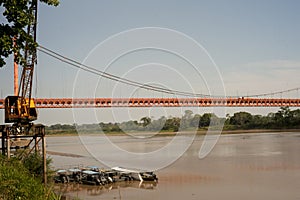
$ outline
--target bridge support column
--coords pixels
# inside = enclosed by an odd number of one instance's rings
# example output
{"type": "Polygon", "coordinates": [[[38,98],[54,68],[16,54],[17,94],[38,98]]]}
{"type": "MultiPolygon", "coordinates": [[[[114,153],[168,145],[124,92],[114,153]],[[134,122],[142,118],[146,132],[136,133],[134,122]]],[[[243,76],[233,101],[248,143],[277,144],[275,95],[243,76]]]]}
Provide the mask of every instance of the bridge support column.
{"type": "Polygon", "coordinates": [[[0,125],[1,141],[1,152],[4,157],[6,154],[6,138],[7,132],[6,134],[6,129],[5,125],[0,125]]]}
{"type": "Polygon", "coordinates": [[[1,140],[1,149],[2,155],[6,156],[9,160],[11,153],[21,160],[26,159],[28,155],[34,151],[36,153],[41,153],[42,161],[43,172],[42,177],[45,184],[47,183],[47,167],[46,148],[45,129],[44,125],[32,125],[33,130],[26,132],[26,134],[19,135],[13,134],[17,132],[16,129],[18,127],[14,126],[0,125],[1,140]],[[39,151],[39,142],[42,148],[42,152],[39,151]]]}

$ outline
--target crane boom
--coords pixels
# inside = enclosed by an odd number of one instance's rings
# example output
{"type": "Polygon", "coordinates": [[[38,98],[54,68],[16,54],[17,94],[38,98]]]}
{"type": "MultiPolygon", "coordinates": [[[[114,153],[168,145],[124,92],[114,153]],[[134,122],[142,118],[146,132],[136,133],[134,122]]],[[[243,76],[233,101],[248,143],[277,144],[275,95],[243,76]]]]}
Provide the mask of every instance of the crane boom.
{"type": "MultiPolygon", "coordinates": [[[[34,66],[37,62],[37,58],[36,49],[32,51],[30,51],[28,47],[28,43],[26,43],[25,48],[25,57],[26,63],[24,67],[23,65],[23,69],[21,78],[20,82],[19,93],[18,95],[29,100],[30,102],[31,97],[32,87],[32,83],[34,66]]],[[[31,37],[33,38],[34,42],[36,42],[36,37],[37,17],[37,0],[32,0],[30,10],[31,8],[32,16],[35,16],[29,26],[28,24],[27,30],[27,34],[31,37]]]]}
{"type": "MultiPolygon", "coordinates": [[[[23,66],[19,87],[18,96],[10,96],[6,97],[5,102],[5,123],[12,123],[23,124],[25,125],[37,119],[37,114],[34,102],[32,98],[31,99],[32,87],[33,75],[34,67],[37,61],[37,54],[35,48],[29,48],[29,42],[26,42],[25,47],[24,56],[25,60],[25,64],[23,66]]],[[[31,13],[33,17],[31,21],[27,27],[27,33],[29,37],[33,38],[34,42],[36,42],[37,13],[37,0],[32,0],[29,5],[31,13]]]]}

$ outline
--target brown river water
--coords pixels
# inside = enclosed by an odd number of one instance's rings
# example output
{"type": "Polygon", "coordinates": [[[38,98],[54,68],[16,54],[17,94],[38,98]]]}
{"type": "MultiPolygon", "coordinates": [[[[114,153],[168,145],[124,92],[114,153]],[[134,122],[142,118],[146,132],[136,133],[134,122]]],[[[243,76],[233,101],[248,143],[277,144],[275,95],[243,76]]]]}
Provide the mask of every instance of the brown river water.
{"type": "MultiPolygon", "coordinates": [[[[158,183],[147,182],[143,183],[135,182],[121,182],[116,184],[103,186],[89,186],[74,184],[58,184],[54,187],[59,191],[64,192],[66,199],[127,199],[134,200],[143,199],[147,200],[160,199],[186,200],[195,199],[250,200],[257,199],[300,200],[300,132],[289,133],[282,132],[280,133],[257,133],[226,135],[222,135],[213,149],[205,158],[199,160],[198,153],[204,138],[203,136],[196,136],[191,145],[175,162],[161,168],[155,172],[159,179],[158,183]]],[[[71,136],[47,137],[47,152],[52,158],[54,168],[67,168],[79,166],[95,165],[99,167],[108,168],[105,164],[99,160],[109,161],[109,165],[126,163],[130,164],[133,159],[112,152],[107,144],[98,140],[99,136],[71,136]],[[96,155],[106,155],[100,159],[96,155]],[[92,154],[86,149],[93,150],[92,154]]],[[[132,136],[111,136],[110,141],[120,148],[133,152],[152,152],[170,143],[172,136],[159,136],[142,139],[137,139],[132,136]]],[[[150,166],[159,161],[160,157],[155,160],[141,160],[146,166],[150,166]]]]}

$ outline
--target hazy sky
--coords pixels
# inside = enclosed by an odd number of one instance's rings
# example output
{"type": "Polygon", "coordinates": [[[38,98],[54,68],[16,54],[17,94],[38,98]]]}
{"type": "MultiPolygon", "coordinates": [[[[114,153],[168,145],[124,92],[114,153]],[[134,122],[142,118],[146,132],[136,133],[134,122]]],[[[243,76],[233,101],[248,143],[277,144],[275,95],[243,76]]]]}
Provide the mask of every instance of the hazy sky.
{"type": "MultiPolygon", "coordinates": [[[[129,1],[95,0],[82,1],[74,0],[61,0],[61,4],[56,8],[39,3],[38,30],[38,42],[44,46],[76,60],[113,74],[145,83],[161,86],[168,88],[216,95],[225,90],[226,95],[233,96],[238,96],[278,91],[299,87],[300,58],[300,1],[294,0],[279,1],[275,0],[256,0],[198,1],[153,0],[149,1],[133,0],[129,1]],[[146,43],[152,40],[158,44],[169,43],[171,49],[182,50],[182,54],[192,59],[197,59],[195,69],[190,66],[179,57],[155,50],[146,50],[127,54],[108,67],[107,64],[111,58],[118,56],[121,51],[140,45],[137,41],[146,43]],[[178,35],[147,33],[125,36],[117,37],[117,41],[113,39],[106,42],[108,38],[121,32],[144,27],[158,27],[162,30],[173,30],[182,35],[183,40],[177,38],[178,35]],[[187,38],[191,38],[203,47],[202,51],[188,47],[187,43],[192,42],[187,38]],[[105,45],[99,46],[102,41],[105,45]],[[200,72],[198,75],[193,70],[200,72]]],[[[130,88],[87,74],[51,58],[39,52],[35,80],[39,82],[34,88],[34,97],[53,97],[91,96],[164,96],[164,94],[145,93],[135,88],[130,88]]],[[[40,122],[51,124],[56,123],[73,123],[72,110],[40,110],[40,122]]],[[[12,59],[8,58],[6,67],[0,69],[0,99],[13,93],[12,59]]],[[[113,118],[108,109],[99,109],[100,115],[104,117],[98,120],[109,121],[113,118]]],[[[247,109],[257,113],[265,113],[273,110],[265,109],[247,109]]],[[[132,118],[145,115],[141,108],[136,115],[132,114],[132,118]]],[[[3,112],[0,110],[0,120],[3,121],[3,112]]],[[[230,112],[246,109],[231,109],[230,112]]],[[[155,114],[148,110],[146,115],[155,114]]],[[[298,94],[291,94],[293,97],[298,94]]]]}

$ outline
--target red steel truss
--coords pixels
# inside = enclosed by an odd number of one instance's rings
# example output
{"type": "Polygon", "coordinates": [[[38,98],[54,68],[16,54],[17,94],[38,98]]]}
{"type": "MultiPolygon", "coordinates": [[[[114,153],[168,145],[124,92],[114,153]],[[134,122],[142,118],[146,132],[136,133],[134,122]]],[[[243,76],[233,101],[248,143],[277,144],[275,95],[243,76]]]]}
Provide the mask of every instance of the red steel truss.
{"type": "MultiPolygon", "coordinates": [[[[45,98],[43,99],[39,98],[34,100],[37,108],[95,108],[118,107],[280,107],[284,106],[295,107],[300,107],[300,99],[292,99],[270,98],[45,98]]],[[[0,99],[0,109],[4,109],[4,99],[0,99]]]]}

